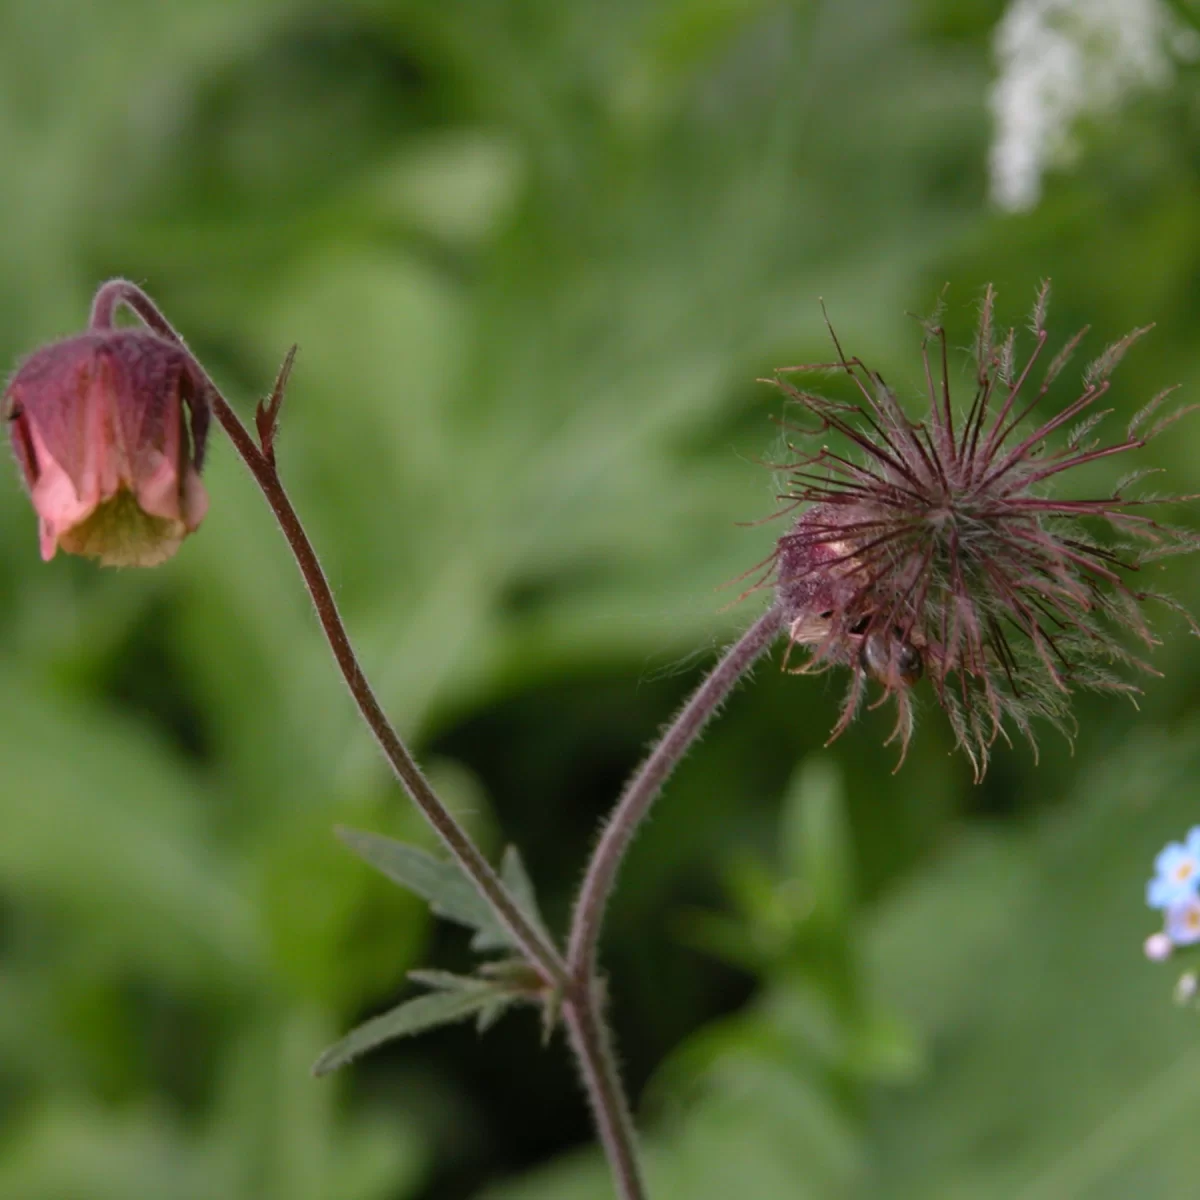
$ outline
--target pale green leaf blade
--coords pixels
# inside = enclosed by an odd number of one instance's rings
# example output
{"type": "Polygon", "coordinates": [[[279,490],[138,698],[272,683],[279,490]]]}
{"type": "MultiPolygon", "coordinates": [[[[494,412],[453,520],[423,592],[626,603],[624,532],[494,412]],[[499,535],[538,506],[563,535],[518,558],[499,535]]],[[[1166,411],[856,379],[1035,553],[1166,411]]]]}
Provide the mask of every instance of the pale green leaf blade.
{"type": "Polygon", "coordinates": [[[487,1032],[509,1008],[513,1001],[512,997],[496,995],[489,1004],[479,1009],[476,1021],[477,1032],[481,1034],[487,1032]]]}
{"type": "Polygon", "coordinates": [[[515,845],[509,845],[505,850],[501,866],[501,876],[502,880],[517,902],[522,911],[543,933],[547,931],[541,914],[534,885],[527,871],[519,851],[515,845]]]}
{"type": "Polygon", "coordinates": [[[314,1075],[321,1076],[339,1068],[372,1049],[388,1041],[417,1034],[436,1027],[464,1020],[496,1004],[497,996],[492,989],[482,988],[475,990],[441,991],[416,997],[364,1023],[330,1047],[319,1057],[312,1069],[314,1075]]]}
{"type": "MultiPolygon", "coordinates": [[[[534,887],[516,845],[509,845],[505,850],[501,865],[501,879],[516,901],[521,910],[534,926],[546,936],[548,940],[552,940],[541,917],[534,887]]],[[[484,951],[510,948],[519,949],[507,933],[495,922],[491,929],[481,930],[472,940],[472,948],[478,951],[484,951]]]]}
{"type": "Polygon", "coordinates": [[[414,969],[407,973],[410,980],[432,990],[447,991],[466,991],[494,986],[488,982],[474,976],[465,976],[438,969],[414,969]]]}
{"type": "Polygon", "coordinates": [[[335,831],[340,840],[353,852],[392,881],[426,900],[435,915],[475,929],[491,943],[507,945],[508,941],[491,911],[454,863],[443,861],[416,847],[373,833],[340,826],[335,831]]]}

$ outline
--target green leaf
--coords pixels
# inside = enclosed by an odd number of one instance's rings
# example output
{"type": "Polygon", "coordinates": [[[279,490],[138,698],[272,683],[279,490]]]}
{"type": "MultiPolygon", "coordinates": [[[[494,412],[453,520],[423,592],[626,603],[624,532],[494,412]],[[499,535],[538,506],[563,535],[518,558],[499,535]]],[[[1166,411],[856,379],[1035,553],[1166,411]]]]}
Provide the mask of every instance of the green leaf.
{"type": "MultiPolygon", "coordinates": [[[[483,952],[514,947],[514,942],[487,905],[455,863],[436,858],[420,848],[369,832],[339,826],[334,829],[340,840],[358,856],[400,886],[425,899],[435,915],[473,929],[472,949],[483,952]]],[[[501,878],[526,916],[544,933],[546,929],[539,913],[533,885],[515,846],[508,846],[502,861],[501,878]]]]}
{"type": "Polygon", "coordinates": [[[887,1011],[878,1010],[866,1013],[858,1028],[853,1031],[847,1055],[847,1066],[861,1078],[879,1081],[906,1082],[916,1077],[925,1066],[923,1048],[910,1023],[902,1020],[887,1011]]]}
{"type": "Polygon", "coordinates": [[[447,991],[461,991],[477,989],[481,987],[493,987],[494,985],[475,976],[466,976],[435,969],[415,969],[408,972],[409,979],[432,990],[447,991]]]}
{"type": "Polygon", "coordinates": [[[505,1003],[505,994],[483,985],[478,988],[435,992],[416,997],[361,1025],[326,1050],[318,1059],[312,1069],[314,1075],[321,1076],[339,1068],[372,1049],[390,1040],[414,1035],[436,1027],[461,1021],[505,1003]]]}
{"type": "Polygon", "coordinates": [[[505,850],[501,867],[501,876],[502,880],[517,902],[523,913],[545,933],[545,926],[541,916],[534,886],[528,874],[518,849],[515,845],[509,845],[505,850]]]}
{"type": "Polygon", "coordinates": [[[781,831],[785,872],[798,874],[812,900],[815,914],[826,927],[839,928],[845,923],[854,903],[854,874],[852,836],[847,823],[841,779],[832,760],[826,756],[805,762],[793,777],[784,808],[781,831]]]}
{"type": "Polygon", "coordinates": [[[479,1034],[485,1033],[495,1024],[508,1008],[512,1002],[510,997],[497,996],[493,1002],[480,1008],[476,1020],[476,1029],[479,1034]]]}
{"type": "Polygon", "coordinates": [[[456,864],[438,859],[418,848],[383,836],[338,825],[334,831],[346,846],[370,865],[400,886],[425,899],[435,915],[476,930],[479,935],[473,943],[478,949],[509,945],[508,938],[485,902],[466,879],[456,864]]]}
{"type": "MultiPolygon", "coordinates": [[[[535,927],[551,940],[540,913],[533,884],[526,870],[517,847],[510,844],[505,850],[501,865],[501,879],[521,910],[535,927]]],[[[470,944],[475,951],[484,951],[511,948],[518,948],[506,931],[497,922],[493,922],[492,928],[479,930],[470,944]]]]}
{"type": "Polygon", "coordinates": [[[1053,813],[1024,828],[988,829],[958,840],[945,854],[893,896],[871,930],[869,946],[874,975],[931,1050],[923,1073],[904,1088],[881,1094],[873,1111],[877,1168],[890,1200],[944,1196],[1036,1200],[1194,1194],[1200,1155],[1193,1123],[1200,1095],[1196,1013],[1174,1007],[1170,991],[1179,971],[1143,959],[1141,941],[1161,920],[1144,906],[1145,884],[1160,846],[1195,822],[1200,764],[1196,724],[1180,724],[1167,731],[1140,733],[1081,770],[1074,793],[1053,813]]]}

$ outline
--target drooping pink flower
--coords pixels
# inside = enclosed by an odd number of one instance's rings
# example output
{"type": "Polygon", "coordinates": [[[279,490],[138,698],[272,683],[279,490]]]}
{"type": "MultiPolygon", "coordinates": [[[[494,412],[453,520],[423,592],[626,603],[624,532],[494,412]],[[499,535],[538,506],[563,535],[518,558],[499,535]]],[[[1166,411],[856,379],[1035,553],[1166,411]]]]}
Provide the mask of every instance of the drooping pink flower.
{"type": "Polygon", "coordinates": [[[208,499],[199,475],[207,433],[208,409],[202,377],[187,350],[146,329],[96,329],[41,348],[22,363],[5,391],[3,410],[14,450],[39,520],[41,556],[49,561],[58,549],[118,566],[154,566],[172,556],[186,535],[196,530],[207,511],[208,499]]]}

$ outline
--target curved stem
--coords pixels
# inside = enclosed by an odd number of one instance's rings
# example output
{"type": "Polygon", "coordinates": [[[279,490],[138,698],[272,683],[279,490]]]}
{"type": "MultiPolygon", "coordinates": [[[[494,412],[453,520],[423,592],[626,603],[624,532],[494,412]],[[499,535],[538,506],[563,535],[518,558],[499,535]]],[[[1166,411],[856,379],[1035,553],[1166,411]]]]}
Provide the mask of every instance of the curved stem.
{"type": "Polygon", "coordinates": [[[568,949],[568,968],[573,980],[587,979],[594,974],[597,943],[604,912],[619,869],[630,844],[667,778],[741,677],[769,647],[782,628],[783,616],[776,606],[764,613],[724,655],[717,665],[696,690],[623,791],[593,853],[573,913],[568,949]]]}
{"type": "MultiPolygon", "coordinates": [[[[568,979],[562,957],[547,937],[532,925],[479,849],[436,794],[386,716],[362,670],[315,551],[280,480],[273,461],[262,452],[214,383],[192,357],[207,387],[213,411],[258,484],[277,519],[294,556],[335,659],[354,701],[401,784],[529,961],[553,986],[564,987],[568,979]]],[[[154,331],[187,348],[186,344],[142,289],[124,280],[111,280],[100,288],[93,302],[91,328],[111,328],[117,306],[125,304],[154,331]]]]}
{"type": "MultiPolygon", "coordinates": [[[[211,407],[265,496],[292,551],[340,671],[364,719],[402,785],[532,965],[561,994],[563,1018],[620,1200],[645,1200],[646,1194],[638,1159],[636,1135],[603,1011],[603,986],[596,972],[596,948],[604,912],[626,851],[668,776],[747,670],[766,651],[783,626],[783,615],[774,607],[758,619],[726,653],[684,707],[622,793],[593,854],[573,914],[567,961],[542,932],[531,924],[481,852],[437,796],[384,713],[361,668],[314,549],[279,478],[274,459],[274,423],[291,359],[289,355],[269,405],[259,411],[260,448],[202,367],[192,356],[211,407]]],[[[117,308],[125,304],[152,330],[186,348],[186,343],[144,292],[129,281],[113,279],[101,287],[93,300],[90,328],[112,329],[117,308]]]]}
{"type": "Polygon", "coordinates": [[[292,550],[341,673],[363,717],[400,782],[465,873],[490,905],[527,959],[550,982],[560,987],[566,978],[561,957],[553,945],[529,922],[500,879],[468,834],[440,800],[386,716],[360,666],[323,571],[301,523],[275,471],[254,446],[252,438],[220,394],[213,396],[213,411],[257,481],[292,550]]]}
{"type": "Polygon", "coordinates": [[[624,790],[593,853],[573,914],[568,953],[570,981],[564,997],[563,1015],[618,1195],[623,1200],[643,1200],[646,1194],[638,1161],[636,1133],[614,1054],[611,1034],[603,1016],[602,985],[596,970],[596,949],[604,911],[623,858],[636,832],[670,774],[743,675],[771,645],[783,626],[783,615],[773,606],[742,635],[695,691],[624,790]]]}

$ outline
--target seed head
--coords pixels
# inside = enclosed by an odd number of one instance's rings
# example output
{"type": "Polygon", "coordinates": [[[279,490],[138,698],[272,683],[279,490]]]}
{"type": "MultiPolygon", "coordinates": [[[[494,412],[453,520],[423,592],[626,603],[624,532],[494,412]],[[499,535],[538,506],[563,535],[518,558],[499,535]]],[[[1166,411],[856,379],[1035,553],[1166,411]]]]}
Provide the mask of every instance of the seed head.
{"type": "Polygon", "coordinates": [[[1157,644],[1141,609],[1146,600],[1174,601],[1130,586],[1129,575],[1159,556],[1196,549],[1197,536],[1156,521],[1140,510],[1193,497],[1147,498],[1130,492],[1152,469],[1127,474],[1103,499],[1081,499],[1055,494],[1065,472],[1141,447],[1190,408],[1162,413],[1170,388],[1152,399],[1115,440],[1095,436],[1109,409],[1098,408],[1122,355],[1149,329],[1137,329],[1107,349],[1084,373],[1081,391],[1051,417],[1029,420],[1087,332],[1076,333],[1050,361],[1039,383],[1033,378],[1048,338],[1044,323],[1049,285],[1041,286],[1030,322],[1035,345],[1023,365],[1017,366],[1015,329],[997,335],[993,327],[994,292],[986,289],[974,348],[976,388],[969,406],[956,412],[951,399],[946,338],[937,316],[923,323],[922,355],[928,409],[914,420],[878,374],[844,353],[831,328],[837,362],[779,369],[772,380],[802,418],[790,431],[784,513],[799,513],[776,547],[767,576],[787,617],[791,646],[808,650],[804,671],[850,667],[851,681],[834,738],[851,723],[871,679],[898,705],[894,738],[906,752],[913,725],[913,687],[923,671],[981,779],[993,744],[1012,726],[1033,742],[1032,722],[1041,717],[1071,734],[1070,696],[1077,687],[1135,693],[1118,668],[1152,669],[1129,646],[1157,644]],[[805,371],[837,371],[852,379],[858,397],[853,403],[830,399],[798,387],[788,378],[805,371]],[[850,449],[804,443],[833,434],[850,449]]]}

